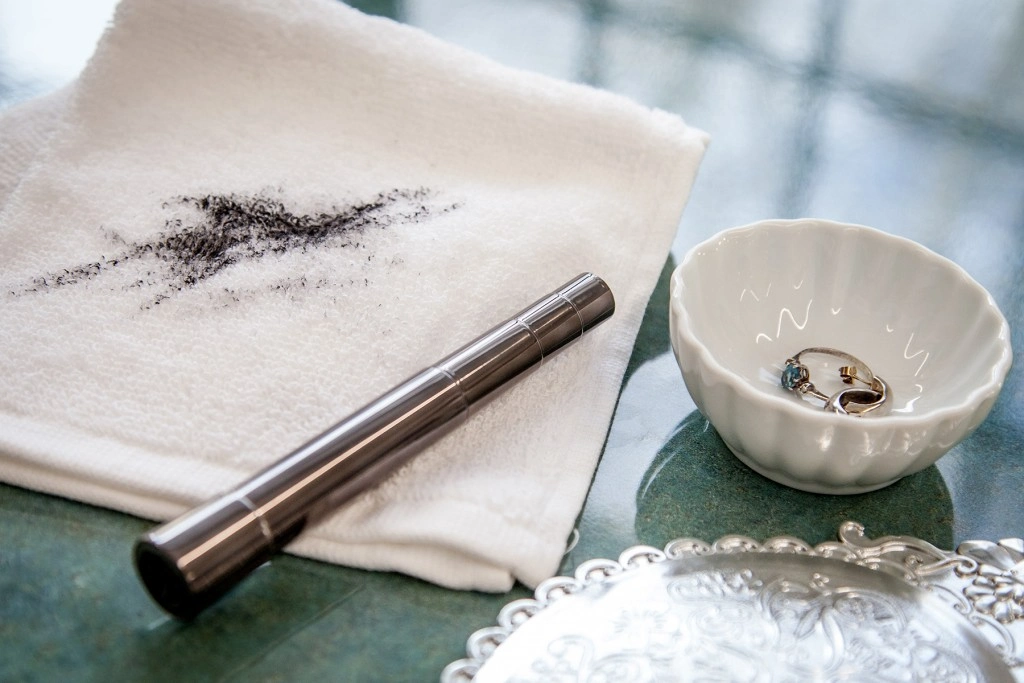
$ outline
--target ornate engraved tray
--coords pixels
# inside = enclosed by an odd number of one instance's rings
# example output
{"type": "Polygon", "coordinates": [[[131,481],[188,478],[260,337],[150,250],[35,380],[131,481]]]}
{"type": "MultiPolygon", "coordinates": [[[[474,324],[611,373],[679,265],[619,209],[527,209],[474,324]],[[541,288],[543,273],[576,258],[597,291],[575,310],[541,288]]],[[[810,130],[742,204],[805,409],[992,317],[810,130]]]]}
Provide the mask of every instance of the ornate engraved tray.
{"type": "Polygon", "coordinates": [[[641,545],[625,551],[617,560],[592,560],[580,565],[573,577],[557,577],[540,584],[533,599],[511,601],[498,615],[498,625],[476,631],[467,642],[468,657],[446,666],[441,681],[543,681],[547,682],[678,681],[1024,681],[1024,540],[967,541],[952,553],[912,537],[865,538],[863,526],[848,521],[839,528],[838,541],[811,546],[793,537],[777,537],[762,543],[740,536],[723,537],[711,545],[691,538],[672,541],[663,550],[641,545]]]}

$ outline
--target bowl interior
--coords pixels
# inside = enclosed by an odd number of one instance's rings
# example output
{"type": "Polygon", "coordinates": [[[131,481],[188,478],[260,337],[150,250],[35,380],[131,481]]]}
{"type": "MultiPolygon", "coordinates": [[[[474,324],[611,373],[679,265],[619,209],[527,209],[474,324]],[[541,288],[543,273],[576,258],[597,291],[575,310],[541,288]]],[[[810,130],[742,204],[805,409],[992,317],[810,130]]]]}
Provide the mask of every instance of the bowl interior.
{"type": "MultiPolygon", "coordinates": [[[[727,231],[691,251],[680,270],[683,302],[693,334],[722,366],[765,394],[795,401],[808,400],[780,387],[780,374],[787,358],[807,347],[832,347],[856,356],[891,385],[891,415],[919,414],[962,404],[991,382],[1008,347],[1004,320],[985,290],[956,265],[914,243],[869,228],[811,220],[766,222],[727,231]]],[[[804,358],[816,386],[828,395],[843,387],[837,368],[848,363],[830,356],[810,355],[804,358]]]]}

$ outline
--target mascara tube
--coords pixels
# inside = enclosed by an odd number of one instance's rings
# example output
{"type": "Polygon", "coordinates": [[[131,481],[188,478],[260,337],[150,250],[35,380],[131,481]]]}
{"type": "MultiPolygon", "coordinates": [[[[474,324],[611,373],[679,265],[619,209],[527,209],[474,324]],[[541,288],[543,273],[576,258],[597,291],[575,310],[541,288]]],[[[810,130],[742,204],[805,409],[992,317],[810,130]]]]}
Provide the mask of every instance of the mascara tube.
{"type": "Polygon", "coordinates": [[[614,298],[602,279],[588,273],[577,277],[442,360],[411,377],[231,491],[149,531],[136,541],[133,554],[137,573],[152,598],[171,615],[191,620],[321,517],[376,484],[420,450],[466,420],[475,408],[614,313],[614,298]]]}

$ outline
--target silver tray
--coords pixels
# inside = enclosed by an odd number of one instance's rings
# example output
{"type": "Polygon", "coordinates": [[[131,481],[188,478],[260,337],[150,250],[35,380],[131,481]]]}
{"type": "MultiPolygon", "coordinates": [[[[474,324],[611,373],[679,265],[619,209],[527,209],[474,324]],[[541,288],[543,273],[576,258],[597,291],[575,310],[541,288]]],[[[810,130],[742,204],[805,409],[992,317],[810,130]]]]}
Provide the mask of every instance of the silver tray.
{"type": "Polygon", "coordinates": [[[495,626],[476,631],[467,641],[467,657],[447,666],[440,677],[444,683],[502,681],[758,681],[1024,681],[1024,540],[967,541],[950,553],[914,537],[865,538],[863,526],[848,521],[839,528],[838,541],[812,546],[794,537],[777,537],[762,543],[740,536],[726,536],[711,544],[693,539],[677,539],[661,550],[647,546],[630,547],[617,560],[592,560],[581,564],[572,577],[556,577],[540,584],[533,599],[514,600],[501,610],[495,626]]]}

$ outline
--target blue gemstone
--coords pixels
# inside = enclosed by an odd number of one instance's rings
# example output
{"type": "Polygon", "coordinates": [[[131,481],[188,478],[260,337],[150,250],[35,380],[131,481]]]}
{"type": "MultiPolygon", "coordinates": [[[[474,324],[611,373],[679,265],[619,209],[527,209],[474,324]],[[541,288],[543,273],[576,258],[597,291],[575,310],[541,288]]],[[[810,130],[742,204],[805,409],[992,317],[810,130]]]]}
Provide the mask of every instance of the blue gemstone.
{"type": "Polygon", "coordinates": [[[781,375],[781,383],[783,387],[790,390],[794,390],[798,386],[803,383],[805,379],[804,370],[800,364],[792,363],[787,363],[781,375]]]}

